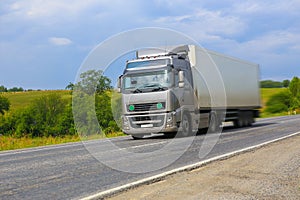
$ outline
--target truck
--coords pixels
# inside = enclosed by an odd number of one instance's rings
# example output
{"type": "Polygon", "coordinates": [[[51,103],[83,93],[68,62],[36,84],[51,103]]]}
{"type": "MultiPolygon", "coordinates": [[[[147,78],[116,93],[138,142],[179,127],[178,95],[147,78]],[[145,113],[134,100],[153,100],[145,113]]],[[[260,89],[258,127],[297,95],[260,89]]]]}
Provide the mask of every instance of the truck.
{"type": "Polygon", "coordinates": [[[136,139],[142,138],[146,135],[160,134],[188,136],[194,134],[200,129],[206,130],[209,132],[221,132],[223,122],[232,122],[235,127],[251,126],[255,122],[255,118],[259,116],[259,110],[261,106],[259,86],[259,65],[250,62],[205,49],[196,45],[180,45],[166,47],[142,49],[136,51],[136,58],[126,62],[126,66],[123,73],[118,80],[118,90],[121,94],[122,98],[122,131],[136,139]]]}

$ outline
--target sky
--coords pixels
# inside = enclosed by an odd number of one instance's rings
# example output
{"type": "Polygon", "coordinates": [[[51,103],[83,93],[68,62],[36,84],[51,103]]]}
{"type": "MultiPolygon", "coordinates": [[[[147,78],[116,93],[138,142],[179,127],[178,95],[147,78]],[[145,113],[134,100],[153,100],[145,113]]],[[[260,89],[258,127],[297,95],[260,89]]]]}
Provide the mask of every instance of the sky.
{"type": "Polygon", "coordinates": [[[260,64],[261,79],[271,79],[280,81],[286,79],[290,79],[294,76],[300,76],[300,0],[263,0],[222,0],[201,0],[197,1],[187,0],[150,0],[146,1],[134,0],[84,0],[53,0],[49,1],[35,0],[1,0],[0,5],[0,84],[9,88],[14,87],[22,87],[26,89],[64,89],[70,82],[74,82],[78,71],[82,63],[91,51],[100,43],[116,34],[133,29],[147,27],[155,27],[166,28],[178,31],[194,39],[205,48],[260,64]]]}

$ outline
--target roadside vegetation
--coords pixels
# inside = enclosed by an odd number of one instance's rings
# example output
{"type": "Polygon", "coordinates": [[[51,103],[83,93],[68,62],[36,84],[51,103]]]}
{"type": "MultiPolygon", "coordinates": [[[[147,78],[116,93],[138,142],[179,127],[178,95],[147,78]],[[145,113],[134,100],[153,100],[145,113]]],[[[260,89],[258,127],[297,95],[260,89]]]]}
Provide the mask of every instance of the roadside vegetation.
{"type": "MultiPolygon", "coordinates": [[[[76,88],[77,92],[73,95],[79,95],[75,99],[77,108],[74,116],[72,109],[72,90],[52,91],[19,91],[15,92],[5,91],[1,93],[0,100],[0,150],[4,150],[38,146],[43,145],[54,144],[84,140],[118,136],[122,134],[113,117],[111,106],[111,97],[116,101],[120,101],[120,96],[114,95],[110,80],[102,74],[102,71],[96,71],[92,70],[81,74],[81,80],[77,84],[73,85],[72,89],[76,88]],[[95,106],[96,116],[98,121],[96,125],[100,124],[101,130],[90,126],[90,120],[95,113],[85,112],[87,107],[95,106]],[[82,123],[75,130],[74,117],[80,118],[82,123]],[[85,99],[88,98],[95,98],[95,105],[87,105],[85,99]]],[[[113,104],[119,105],[119,102],[113,102],[113,104]]]]}
{"type": "MultiPolygon", "coordinates": [[[[120,125],[121,105],[121,96],[112,89],[110,80],[100,71],[91,70],[81,74],[81,80],[77,84],[69,83],[65,90],[33,91],[34,90],[26,91],[21,88],[8,89],[4,86],[0,86],[0,150],[6,150],[56,144],[109,137],[114,137],[123,135],[118,125],[120,125]],[[90,111],[93,107],[95,111],[97,120],[96,126],[93,120],[94,113],[90,111]],[[86,104],[86,101],[95,98],[95,105],[86,104]],[[75,130],[74,118],[81,119],[75,130]],[[75,114],[72,111],[74,105],[77,106],[75,114]],[[76,104],[73,105],[72,96],[76,104]],[[101,130],[97,127],[99,123],[101,130]]],[[[262,117],[266,117],[299,113],[300,103],[300,80],[295,76],[292,81],[286,80],[282,82],[269,81],[261,81],[262,113],[262,117]]]]}
{"type": "Polygon", "coordinates": [[[286,84],[286,88],[280,88],[276,89],[279,91],[275,92],[274,93],[274,89],[268,89],[264,88],[265,92],[263,96],[262,94],[263,100],[263,104],[264,106],[262,110],[262,117],[279,116],[284,115],[288,115],[299,114],[300,110],[300,80],[298,77],[294,77],[291,81],[286,84]]]}

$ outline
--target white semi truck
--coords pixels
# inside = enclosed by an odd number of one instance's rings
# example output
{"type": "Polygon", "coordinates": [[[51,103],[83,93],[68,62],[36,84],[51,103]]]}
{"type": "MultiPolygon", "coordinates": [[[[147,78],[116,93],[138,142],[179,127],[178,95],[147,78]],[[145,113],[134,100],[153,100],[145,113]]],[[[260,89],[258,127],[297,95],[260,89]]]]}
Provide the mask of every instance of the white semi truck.
{"type": "Polygon", "coordinates": [[[137,58],[133,60],[127,61],[125,69],[122,76],[120,76],[118,83],[119,90],[122,94],[122,129],[125,134],[131,135],[135,139],[141,138],[145,135],[161,133],[168,134],[174,134],[178,133],[185,136],[193,134],[199,129],[206,129],[211,132],[219,131],[223,122],[230,121],[237,127],[249,126],[255,122],[255,117],[259,116],[260,101],[259,80],[259,65],[245,61],[201,48],[194,45],[181,45],[183,46],[167,47],[156,49],[147,49],[136,51],[137,58]]]}

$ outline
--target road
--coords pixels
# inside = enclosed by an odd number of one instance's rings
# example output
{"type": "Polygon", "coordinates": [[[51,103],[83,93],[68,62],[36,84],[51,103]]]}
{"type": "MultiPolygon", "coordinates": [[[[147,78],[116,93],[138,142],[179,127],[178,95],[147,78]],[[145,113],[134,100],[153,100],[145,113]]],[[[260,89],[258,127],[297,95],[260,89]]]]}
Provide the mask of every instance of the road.
{"type": "Polygon", "coordinates": [[[44,147],[1,152],[0,155],[0,199],[78,199],[128,183],[144,178],[203,160],[258,144],[300,131],[300,116],[291,116],[261,119],[251,127],[235,129],[231,126],[225,127],[217,142],[205,157],[199,157],[200,148],[204,140],[215,137],[216,134],[201,134],[195,137],[181,138],[172,139],[163,137],[156,137],[139,140],[132,140],[131,137],[122,137],[111,139],[99,140],[82,143],[74,143],[44,147]],[[170,164],[160,169],[160,165],[168,164],[168,159],[177,153],[183,151],[183,155],[170,164]],[[133,173],[117,170],[118,167],[127,169],[127,171],[137,172],[153,168],[158,170],[142,173],[133,173]],[[163,149],[167,144],[173,143],[176,145],[169,148],[163,149]],[[118,147],[118,149],[109,149],[111,143],[118,147]],[[123,151],[130,152],[136,152],[132,155],[122,154],[123,151]],[[164,153],[155,154],[160,148],[164,153]],[[153,151],[155,157],[143,156],[146,155],[152,155],[153,151]],[[191,141],[191,145],[186,148],[184,148],[191,141]]]}

